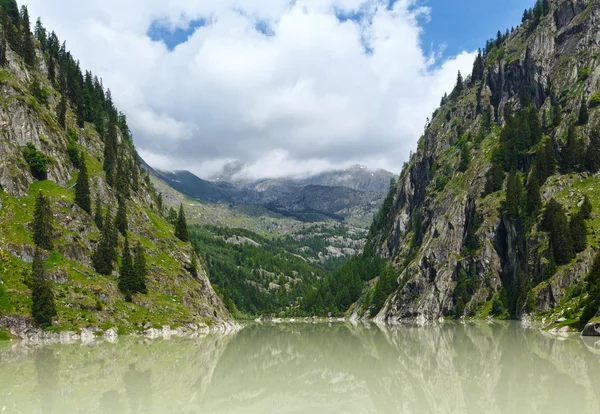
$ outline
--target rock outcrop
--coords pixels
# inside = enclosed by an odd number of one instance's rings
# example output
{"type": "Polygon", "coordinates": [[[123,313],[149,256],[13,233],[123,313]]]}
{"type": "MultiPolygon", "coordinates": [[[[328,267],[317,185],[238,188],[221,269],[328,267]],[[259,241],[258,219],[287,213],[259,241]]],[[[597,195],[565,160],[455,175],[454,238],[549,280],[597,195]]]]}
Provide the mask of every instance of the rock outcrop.
{"type": "MultiPolygon", "coordinates": [[[[500,143],[500,134],[509,106],[517,114],[525,101],[536,106],[545,134],[556,143],[555,152],[559,158],[568,126],[576,123],[580,104],[600,89],[600,1],[559,0],[550,2],[551,11],[537,22],[529,21],[514,30],[503,42],[484,58],[484,70],[479,79],[467,78],[462,93],[446,101],[434,114],[414,154],[406,165],[393,191],[394,201],[382,228],[371,234],[367,244],[369,250],[391,262],[398,271],[398,290],[390,296],[376,318],[380,321],[395,322],[411,318],[432,321],[457,314],[456,285],[464,273],[475,282],[461,315],[486,316],[491,311],[491,302],[502,295],[508,283],[513,283],[524,266],[531,270],[531,287],[527,298],[522,298],[516,314],[549,312],[566,300],[570,289],[581,284],[588,272],[599,244],[596,218],[600,213],[595,205],[594,218],[589,224],[589,247],[571,263],[558,268],[557,272],[548,278],[548,236],[535,225],[524,241],[517,238],[517,229],[500,211],[505,191],[485,195],[486,176],[492,165],[492,154],[500,143]],[[466,140],[473,157],[466,171],[460,171],[461,147],[466,140]],[[552,127],[550,119],[554,107],[562,107],[563,121],[552,127]],[[477,237],[480,246],[474,251],[467,251],[468,238],[477,237]],[[488,131],[483,127],[488,108],[493,126],[488,131]]],[[[595,199],[600,179],[586,173],[551,176],[541,189],[543,203],[555,197],[572,213],[586,195],[595,199]]],[[[600,126],[600,111],[590,109],[589,123],[577,130],[587,145],[592,130],[600,126]]],[[[534,153],[521,159],[518,168],[527,172],[534,161],[534,153]]],[[[354,308],[357,315],[364,311],[361,299],[354,308]]]]}
{"type": "MultiPolygon", "coordinates": [[[[158,208],[156,194],[148,176],[139,164],[139,159],[128,132],[118,127],[117,136],[120,162],[129,165],[131,182],[126,183],[131,193],[126,202],[129,242],[133,246],[139,242],[145,249],[148,268],[148,294],[135,294],[131,303],[126,302],[117,287],[118,272],[105,277],[93,271],[91,256],[101,236],[92,216],[76,205],[74,186],[78,172],[77,164],[72,157],[73,149],[85,156],[90,182],[91,198],[101,202],[103,213],[109,210],[115,215],[117,203],[117,189],[108,185],[103,166],[105,149],[104,137],[98,133],[94,124],[86,122],[80,128],[73,105],[67,105],[66,128],[59,126],[58,108],[61,97],[57,84],[47,79],[46,64],[48,57],[38,51],[36,66],[32,68],[24,63],[23,59],[9,48],[6,53],[7,62],[0,70],[0,326],[19,337],[43,334],[33,323],[29,316],[31,309],[31,291],[25,280],[30,273],[34,250],[31,225],[35,198],[40,191],[49,198],[54,218],[55,250],[46,254],[49,279],[53,282],[58,314],[53,323],[61,329],[75,331],[93,326],[106,331],[116,327],[125,332],[137,331],[147,321],[162,325],[181,326],[192,323],[200,329],[229,323],[232,317],[212,288],[202,264],[194,275],[189,270],[193,252],[190,244],[180,242],[158,208]],[[29,143],[47,158],[47,180],[37,181],[22,151],[29,143]],[[32,82],[37,82],[43,98],[35,95],[32,82]]],[[[122,250],[124,239],[120,236],[118,250],[122,250]]]]}

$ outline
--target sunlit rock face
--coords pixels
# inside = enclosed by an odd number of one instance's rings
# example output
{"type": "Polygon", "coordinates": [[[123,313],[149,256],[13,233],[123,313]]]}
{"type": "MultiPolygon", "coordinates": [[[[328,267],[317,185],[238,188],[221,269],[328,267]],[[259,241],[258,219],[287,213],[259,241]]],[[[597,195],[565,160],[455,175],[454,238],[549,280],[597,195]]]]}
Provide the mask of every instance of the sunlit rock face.
{"type": "Polygon", "coordinates": [[[371,325],[353,327],[342,324],[285,324],[248,326],[235,334],[206,336],[192,339],[151,340],[129,337],[90,346],[72,345],[39,346],[22,343],[0,343],[0,409],[13,413],[49,412],[152,413],[183,412],[235,413],[293,412],[330,413],[446,413],[467,412],[490,413],[596,413],[600,399],[597,392],[600,387],[600,347],[596,342],[574,337],[560,339],[537,331],[524,329],[515,323],[498,325],[465,325],[456,323],[432,327],[403,326],[388,328],[371,325]]]}
{"type": "MultiPolygon", "coordinates": [[[[598,55],[600,51],[599,1],[559,0],[550,2],[550,12],[536,25],[528,22],[512,31],[500,48],[502,56],[492,53],[486,56],[484,73],[479,80],[468,79],[463,94],[446,102],[436,110],[421,139],[418,148],[406,165],[396,185],[393,203],[384,220],[385,225],[368,240],[370,250],[388,260],[399,272],[399,289],[391,295],[377,317],[379,321],[394,322],[405,320],[437,321],[440,317],[455,316],[458,309],[455,292],[460,271],[466,269],[475,274],[477,287],[459,316],[476,316],[504,286],[520,280],[519,271],[527,266],[532,285],[529,305],[520,302],[512,312],[515,318],[530,313],[542,314],[559,307],[569,289],[582,283],[588,273],[598,245],[597,228],[591,229],[588,247],[574,262],[560,267],[552,277],[548,278],[548,252],[541,247],[548,244],[548,234],[533,228],[526,241],[518,243],[518,232],[513,223],[501,214],[504,191],[485,196],[486,175],[492,166],[492,154],[501,144],[500,133],[510,107],[517,113],[522,109],[521,92],[527,91],[530,103],[539,111],[540,122],[547,126],[551,108],[559,102],[564,115],[558,126],[543,131],[556,143],[555,151],[559,159],[568,127],[574,124],[582,101],[587,102],[598,89],[600,74],[598,55]],[[465,254],[467,235],[476,216],[481,223],[476,232],[480,245],[476,251],[465,254]],[[472,144],[472,159],[466,171],[460,171],[460,141],[466,138],[472,144]],[[487,108],[496,124],[476,141],[487,108]]],[[[599,177],[585,173],[551,176],[541,188],[543,203],[554,197],[572,213],[586,196],[594,198],[598,192],[599,177]]],[[[578,132],[587,144],[592,128],[597,128],[600,117],[595,110],[588,125],[580,127],[578,132]]],[[[528,166],[520,165],[521,169],[528,171],[528,166]]],[[[533,164],[533,158],[524,162],[533,164]]]]}

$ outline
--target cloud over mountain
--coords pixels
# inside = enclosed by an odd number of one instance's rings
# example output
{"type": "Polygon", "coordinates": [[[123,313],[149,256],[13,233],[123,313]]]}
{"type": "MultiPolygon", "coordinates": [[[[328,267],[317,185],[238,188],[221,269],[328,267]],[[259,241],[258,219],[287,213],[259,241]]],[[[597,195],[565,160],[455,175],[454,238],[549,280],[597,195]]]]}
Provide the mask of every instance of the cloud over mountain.
{"type": "Polygon", "coordinates": [[[246,173],[254,177],[291,175],[360,163],[398,172],[421,134],[426,119],[439,103],[441,95],[453,87],[458,69],[469,74],[474,55],[466,52],[445,61],[425,50],[420,41],[423,22],[429,11],[410,0],[399,0],[391,3],[374,0],[262,0],[250,1],[218,0],[165,2],[156,0],[132,0],[125,2],[113,0],[58,0],[53,2],[29,0],[31,15],[45,15],[44,25],[56,30],[61,40],[66,39],[73,53],[81,58],[82,67],[92,69],[112,90],[115,102],[126,113],[141,155],[152,165],[164,169],[187,169],[206,177],[234,159],[249,165],[246,173]],[[177,37],[165,43],[168,33],[177,37]]]}

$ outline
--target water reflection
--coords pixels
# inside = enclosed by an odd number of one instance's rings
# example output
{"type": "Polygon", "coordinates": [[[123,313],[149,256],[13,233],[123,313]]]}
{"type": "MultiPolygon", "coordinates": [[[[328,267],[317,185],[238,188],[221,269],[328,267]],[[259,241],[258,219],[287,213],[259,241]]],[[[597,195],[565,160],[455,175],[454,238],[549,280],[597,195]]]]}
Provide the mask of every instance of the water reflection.
{"type": "Polygon", "coordinates": [[[248,326],[234,336],[211,336],[201,339],[146,342],[138,339],[122,339],[116,344],[52,346],[37,349],[20,344],[0,348],[0,407],[10,412],[76,413],[80,412],[121,413],[499,413],[597,413],[600,401],[600,357],[597,342],[574,337],[564,341],[536,331],[524,330],[515,324],[489,325],[447,324],[428,328],[406,327],[387,329],[373,325],[365,327],[313,325],[248,326]]]}

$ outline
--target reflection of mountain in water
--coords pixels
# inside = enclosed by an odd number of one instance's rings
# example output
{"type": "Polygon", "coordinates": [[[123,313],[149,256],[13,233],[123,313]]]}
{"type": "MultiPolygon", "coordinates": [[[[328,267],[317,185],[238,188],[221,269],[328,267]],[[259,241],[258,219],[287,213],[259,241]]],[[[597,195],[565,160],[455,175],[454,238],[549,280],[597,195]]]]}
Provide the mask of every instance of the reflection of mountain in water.
{"type": "Polygon", "coordinates": [[[440,327],[381,329],[373,325],[369,329],[340,326],[273,326],[249,328],[242,331],[226,350],[217,368],[205,400],[209,412],[259,413],[272,411],[274,404],[281,409],[277,412],[325,412],[434,413],[471,412],[510,413],[597,412],[599,400],[596,392],[600,387],[600,359],[589,352],[578,337],[564,342],[537,332],[524,330],[514,324],[502,326],[448,324],[440,327]]]}
{"type": "Polygon", "coordinates": [[[0,411],[4,405],[8,412],[27,413],[37,412],[50,413],[158,413],[181,412],[174,407],[198,407],[202,402],[206,390],[210,384],[215,367],[232,336],[210,335],[204,338],[171,341],[159,340],[150,341],[136,338],[121,338],[117,344],[103,343],[95,346],[59,345],[37,348],[18,343],[7,349],[0,348],[0,411]]]}
{"type": "Polygon", "coordinates": [[[597,413],[600,384],[600,356],[593,351],[595,343],[585,343],[579,338],[560,340],[535,331],[524,330],[515,325],[473,325],[447,324],[430,328],[402,327],[386,329],[373,325],[362,327],[311,325],[248,326],[234,336],[211,336],[202,339],[147,342],[139,339],[123,338],[118,344],[103,344],[93,347],[74,345],[30,349],[22,344],[0,349],[0,409],[5,405],[8,412],[163,413],[175,412],[242,413],[292,412],[305,413],[536,413],[597,413]]]}

